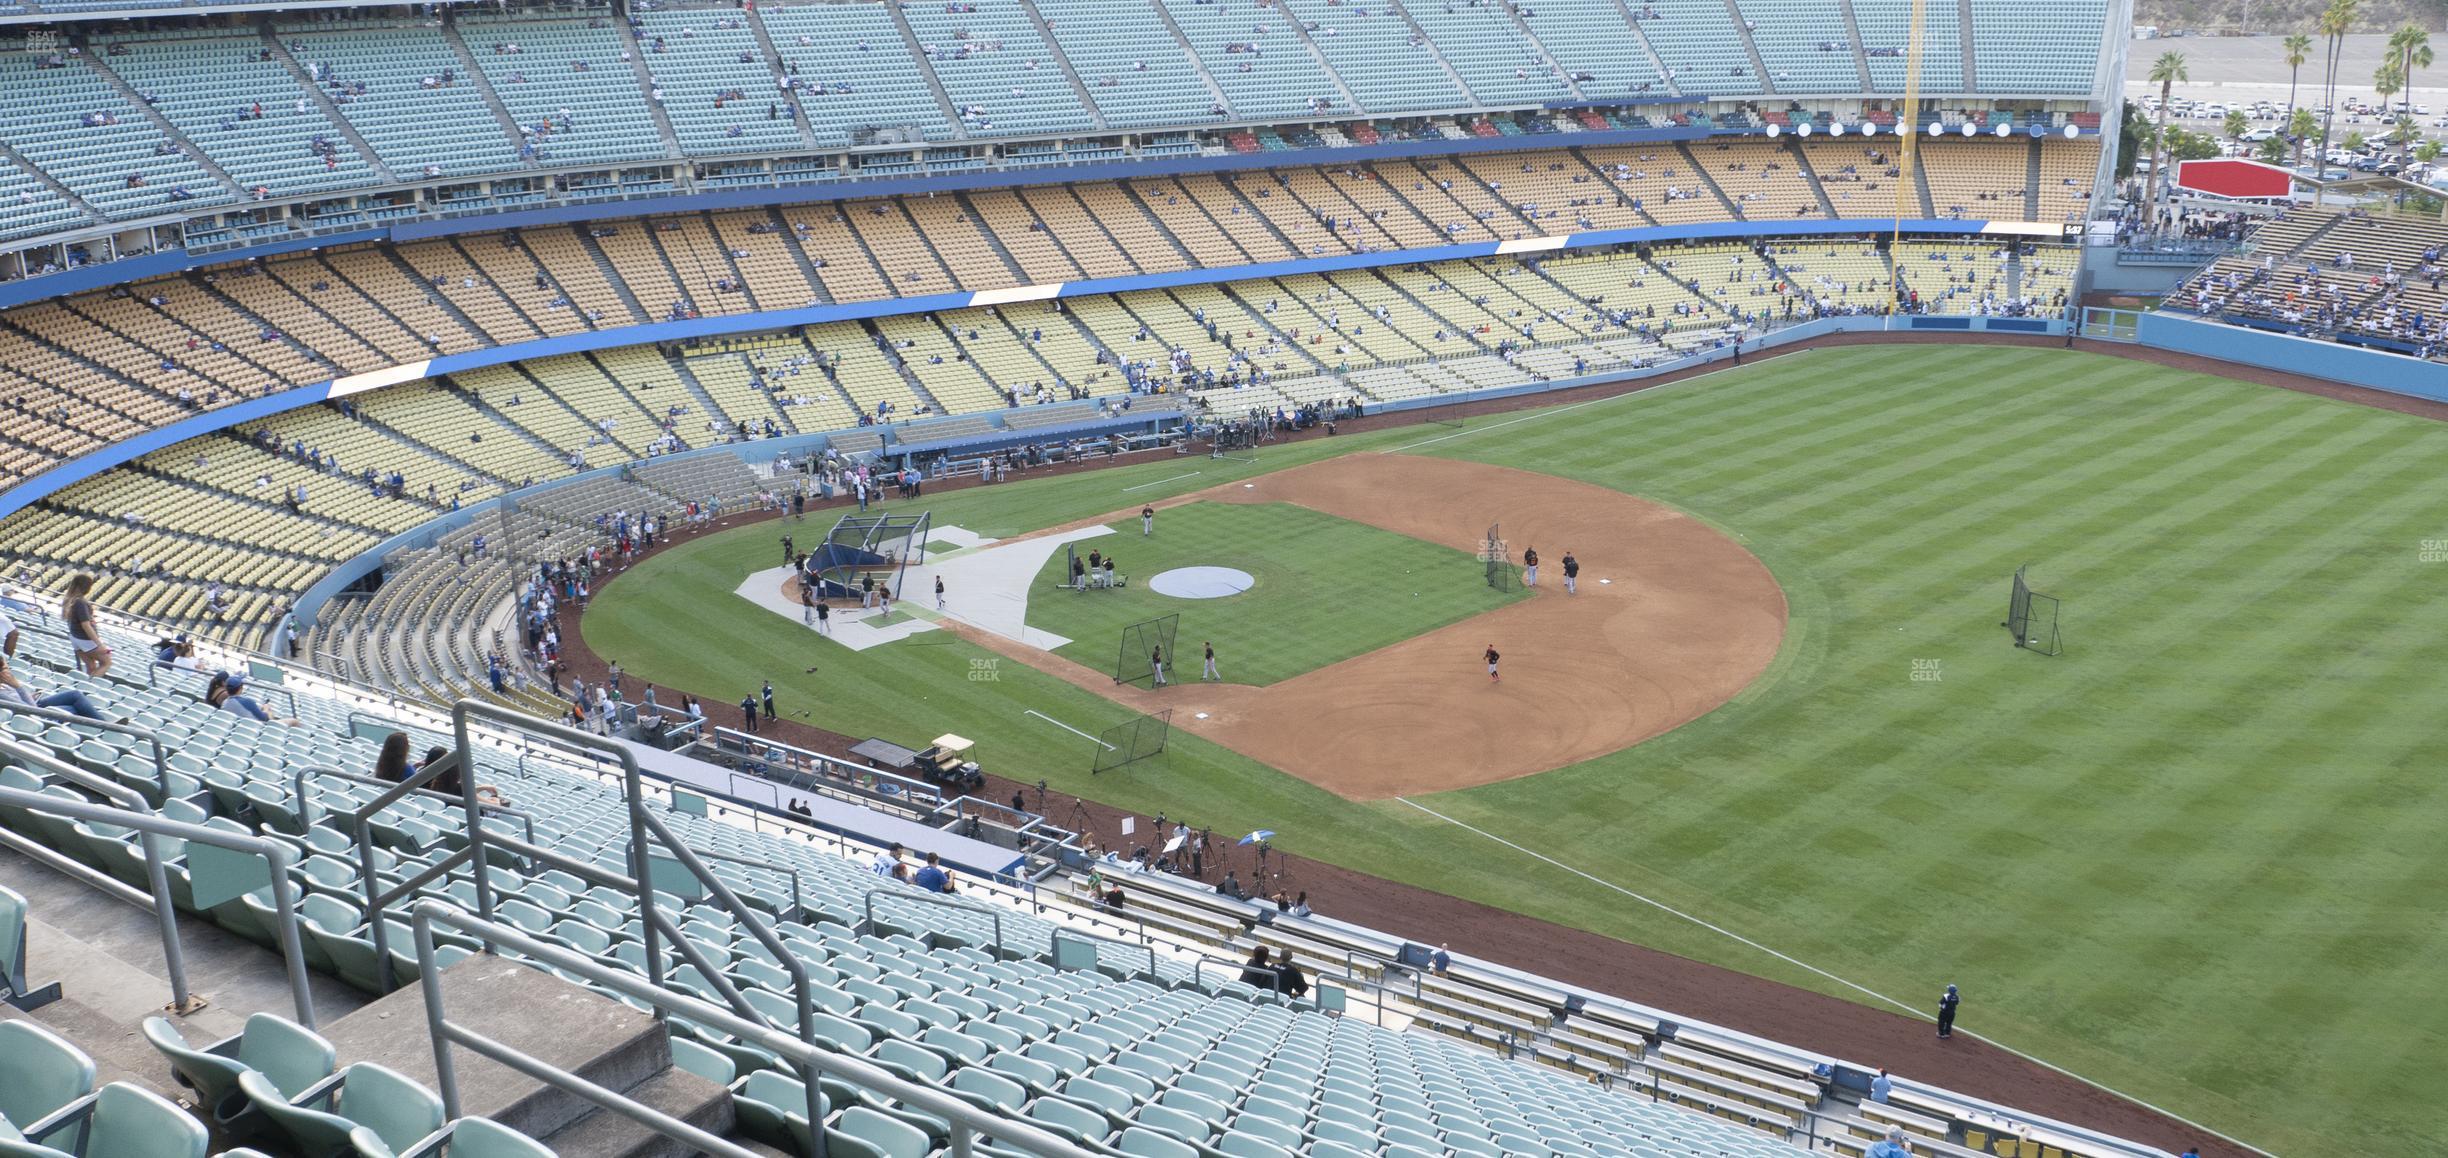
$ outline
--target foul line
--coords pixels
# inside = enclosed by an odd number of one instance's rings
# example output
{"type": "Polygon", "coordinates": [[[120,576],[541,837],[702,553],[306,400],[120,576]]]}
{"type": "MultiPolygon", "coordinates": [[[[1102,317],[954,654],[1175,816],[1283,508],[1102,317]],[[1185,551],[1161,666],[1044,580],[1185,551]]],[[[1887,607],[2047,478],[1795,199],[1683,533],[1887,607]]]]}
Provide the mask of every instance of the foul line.
{"type": "Polygon", "coordinates": [[[1028,709],[1024,714],[1034,716],[1083,738],[1089,739],[1109,751],[1117,750],[1111,745],[1092,735],[1081,731],[1033,709],[1028,709]]]}
{"type": "MultiPolygon", "coordinates": [[[[1769,947],[1696,916],[1603,879],[1398,795],[1399,802],[1600,886],[1694,924],[1770,956],[1896,1008],[1922,1021],[1934,1020],[1928,1014],[1902,1002],[1769,947]]],[[[1966,1036],[2099,1090],[2238,1147],[2266,1157],[2269,1152],[2129,1094],[1982,1035],[1961,1031],[1966,1036]]]]}
{"type": "Polygon", "coordinates": [[[1197,476],[1203,472],[1194,471],[1186,474],[1171,477],[1167,479],[1121,488],[1124,493],[1148,487],[1156,486],[1197,476]]]}

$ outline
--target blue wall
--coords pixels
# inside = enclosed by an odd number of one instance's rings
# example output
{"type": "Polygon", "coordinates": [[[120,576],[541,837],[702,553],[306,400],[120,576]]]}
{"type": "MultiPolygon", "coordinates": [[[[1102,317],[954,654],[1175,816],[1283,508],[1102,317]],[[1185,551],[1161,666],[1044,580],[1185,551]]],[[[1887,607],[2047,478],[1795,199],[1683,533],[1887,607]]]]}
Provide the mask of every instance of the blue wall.
{"type": "Polygon", "coordinates": [[[2326,341],[2257,330],[2154,311],[2138,316],[2137,339],[2141,344],[2245,365],[2369,387],[2433,401],[2448,402],[2448,365],[2326,341]]]}
{"type": "Polygon", "coordinates": [[[0,518],[10,515],[51,493],[184,440],[254,422],[267,417],[323,401],[330,392],[331,382],[298,387],[221,407],[128,438],[81,457],[68,460],[0,494],[0,518]]]}

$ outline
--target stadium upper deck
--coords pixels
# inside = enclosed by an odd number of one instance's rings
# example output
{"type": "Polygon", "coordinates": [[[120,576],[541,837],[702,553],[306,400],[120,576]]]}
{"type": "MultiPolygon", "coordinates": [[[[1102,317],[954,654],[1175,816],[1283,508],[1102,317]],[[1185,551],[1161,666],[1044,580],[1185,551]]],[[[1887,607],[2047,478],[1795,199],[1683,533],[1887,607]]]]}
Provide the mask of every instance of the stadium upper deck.
{"type": "Polygon", "coordinates": [[[968,305],[965,295],[1038,292],[1068,284],[1197,271],[1223,282],[1266,266],[1328,258],[1380,266],[1512,245],[1709,232],[1766,237],[1858,220],[1876,231],[1904,199],[1907,217],[2059,225],[2082,218],[2098,153],[2093,140],[1957,141],[1922,151],[1919,181],[1904,178],[1884,141],[1784,138],[1578,149],[1018,188],[548,226],[244,261],[26,305],[0,316],[0,397],[7,407],[0,480],[12,484],[132,434],[315,383],[354,379],[358,387],[434,359],[571,338],[563,352],[628,344],[625,328],[739,316],[737,331],[823,320],[816,317],[750,318],[900,299],[885,311],[968,305]]]}
{"type": "MultiPolygon", "coordinates": [[[[24,51],[0,53],[0,205],[0,239],[88,241],[83,256],[21,244],[0,275],[155,248],[228,246],[360,226],[606,198],[1247,152],[1294,146],[1591,132],[1751,130],[1801,120],[1894,124],[1908,20],[1903,0],[1622,3],[1610,0],[1504,7],[1471,3],[1258,5],[1250,0],[1029,0],[889,6],[865,2],[587,14],[453,13],[412,20],[336,10],[268,15],[251,7],[22,0],[0,5],[0,22],[25,25],[24,51]],[[133,13],[159,26],[97,22],[133,13]],[[222,14],[202,21],[159,18],[201,10],[222,14]]],[[[2078,1],[2011,12],[1983,2],[1926,29],[1921,95],[1934,121],[2053,130],[2073,121],[2097,126],[2105,3],[2078,1]]]]}

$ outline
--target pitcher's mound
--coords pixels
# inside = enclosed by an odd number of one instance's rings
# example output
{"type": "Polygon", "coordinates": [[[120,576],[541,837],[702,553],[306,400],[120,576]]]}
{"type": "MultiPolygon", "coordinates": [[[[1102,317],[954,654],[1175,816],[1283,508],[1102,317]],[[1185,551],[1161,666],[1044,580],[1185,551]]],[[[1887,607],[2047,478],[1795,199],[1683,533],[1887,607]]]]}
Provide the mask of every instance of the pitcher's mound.
{"type": "Polygon", "coordinates": [[[1213,566],[1197,566],[1174,569],[1159,573],[1147,581],[1148,588],[1157,594],[1183,599],[1213,599],[1239,594],[1249,589],[1255,581],[1249,573],[1237,569],[1213,566]]]}

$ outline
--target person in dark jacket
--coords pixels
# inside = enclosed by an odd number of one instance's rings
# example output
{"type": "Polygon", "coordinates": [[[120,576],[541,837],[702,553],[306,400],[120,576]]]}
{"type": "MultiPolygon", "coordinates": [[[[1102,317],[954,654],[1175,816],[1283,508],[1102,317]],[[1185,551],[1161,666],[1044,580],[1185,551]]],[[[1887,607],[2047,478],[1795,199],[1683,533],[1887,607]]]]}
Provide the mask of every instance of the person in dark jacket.
{"type": "Polygon", "coordinates": [[[1937,1025],[1937,1037],[1941,1039],[1951,1038],[1960,999],[1956,985],[1948,984],[1940,1002],[1937,1025]]]}
{"type": "Polygon", "coordinates": [[[1243,983],[1265,990],[1274,990],[1278,988],[1279,978],[1270,960],[1270,950],[1263,945],[1254,949],[1241,975],[1243,983]]]}
{"type": "Polygon", "coordinates": [[[1279,968],[1278,989],[1286,996],[1297,1000],[1306,996],[1310,988],[1309,981],[1287,952],[1283,957],[1279,968]]]}

